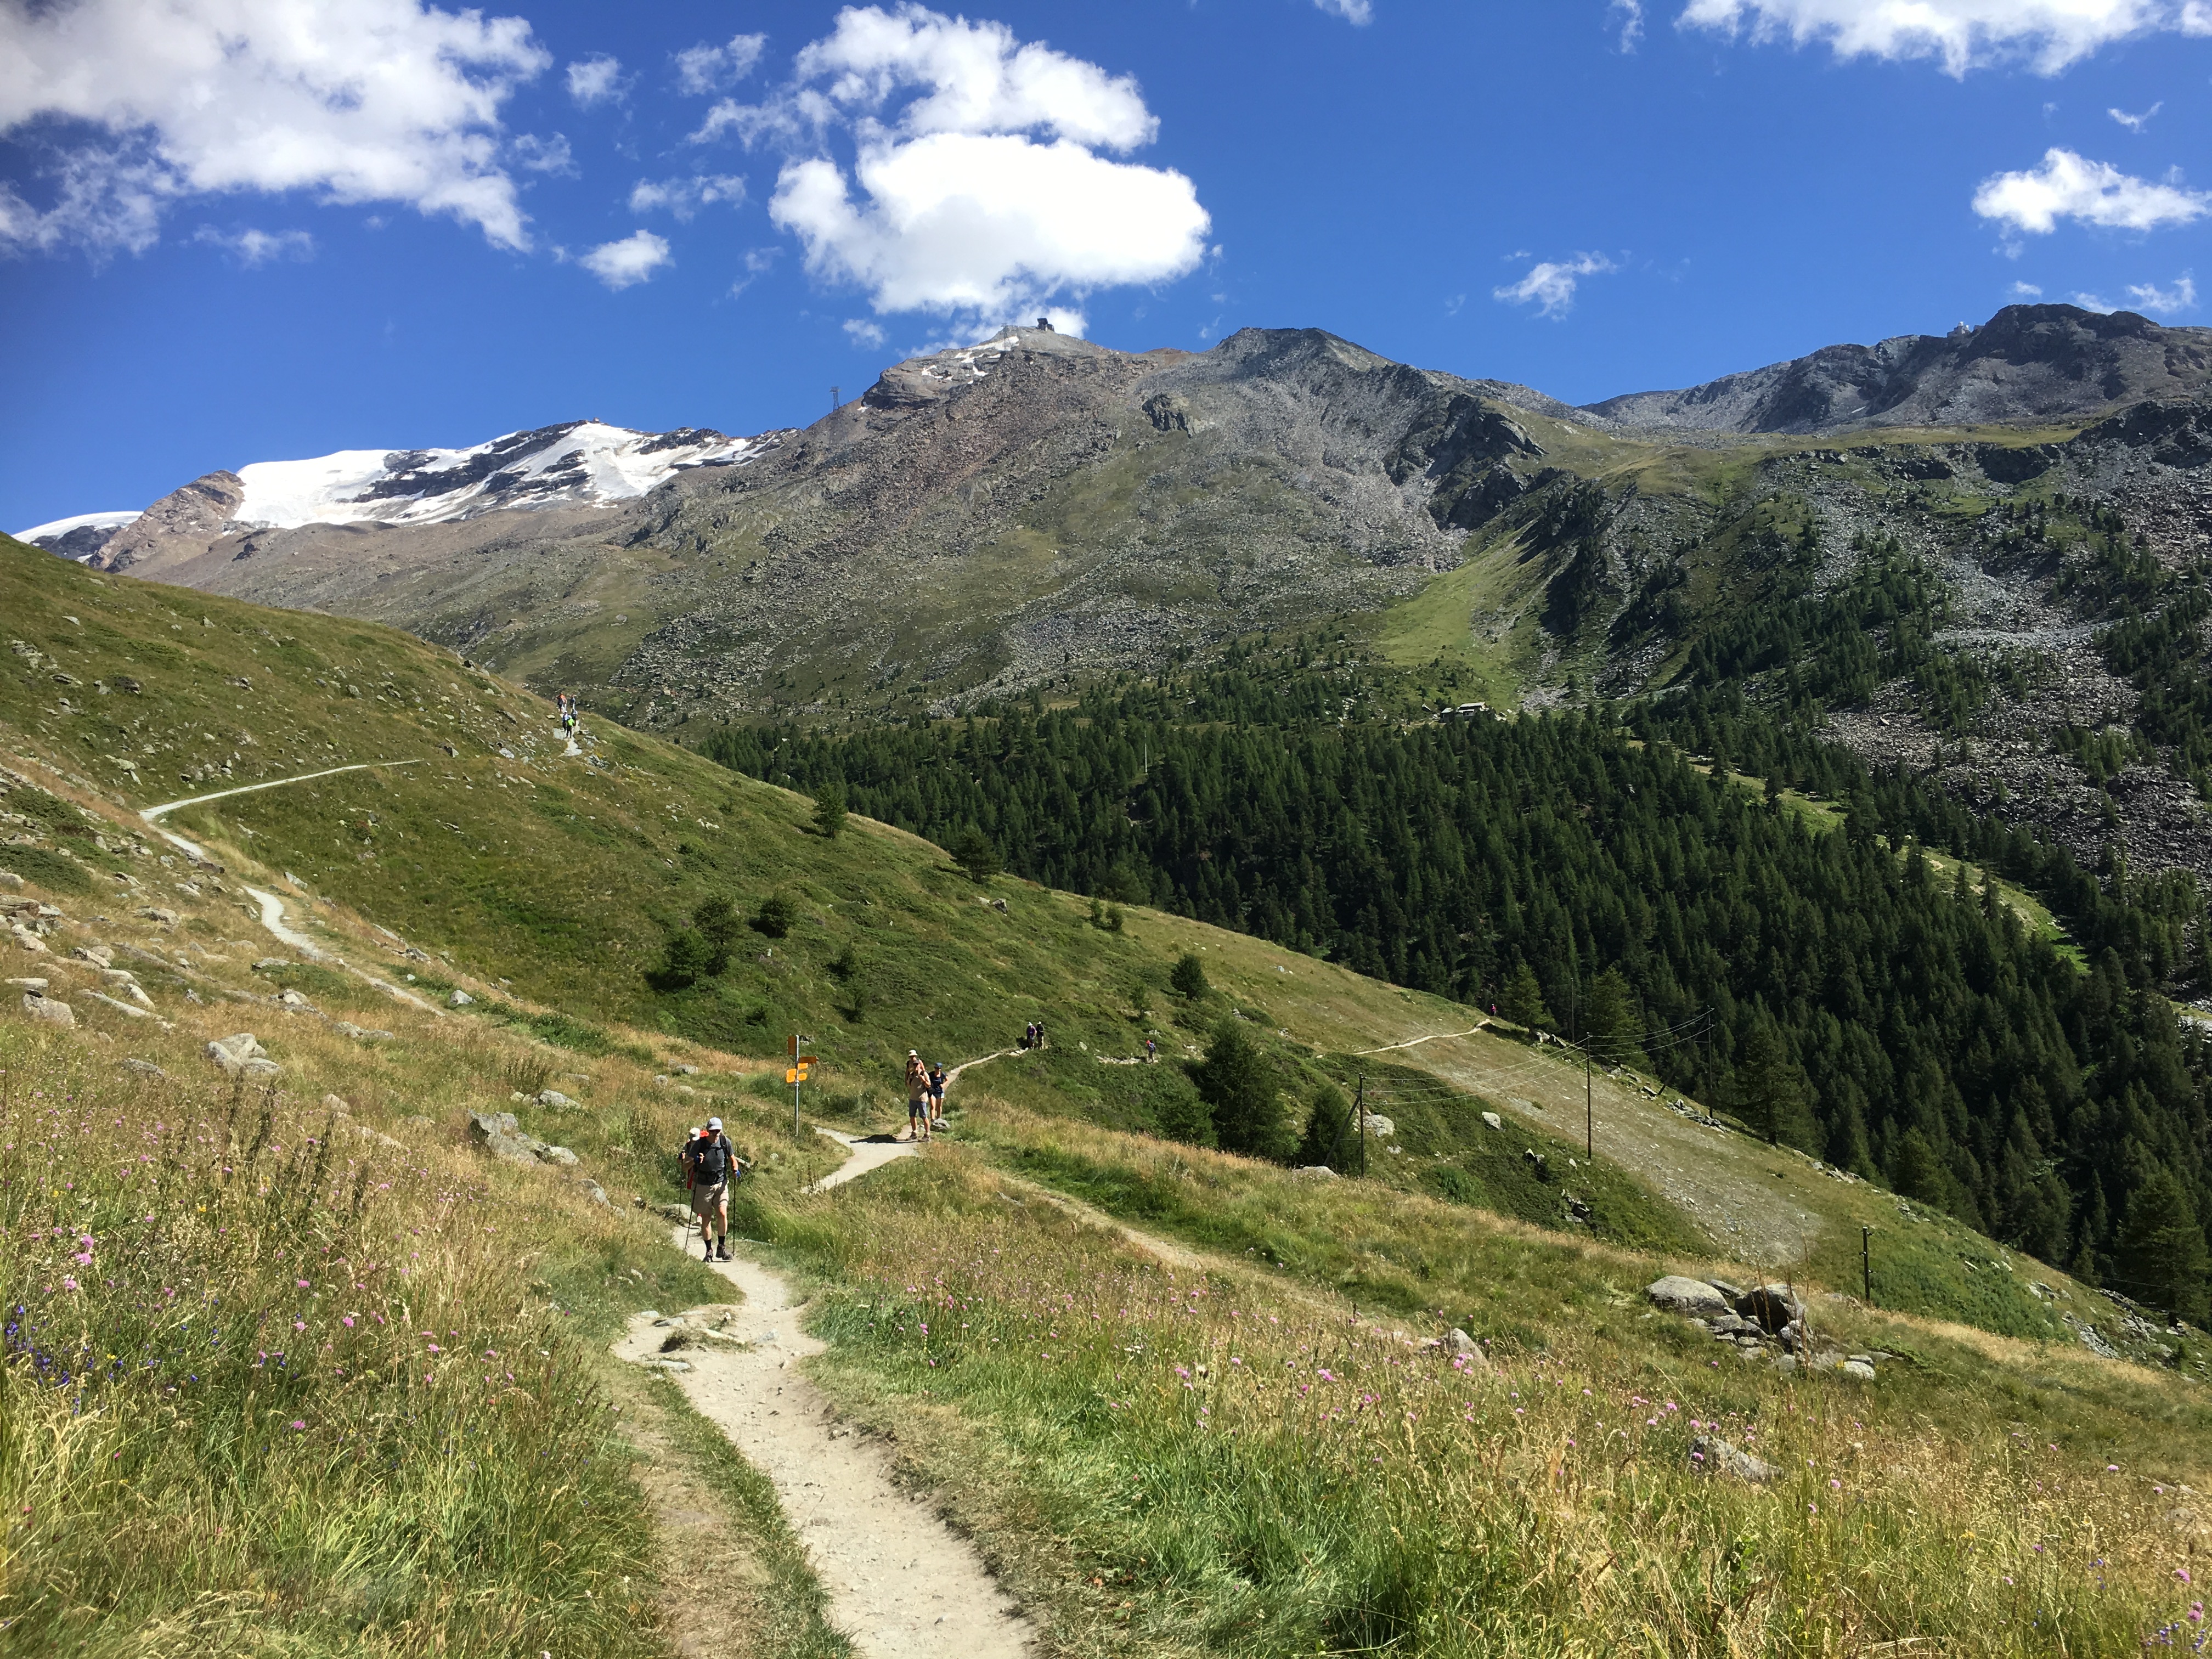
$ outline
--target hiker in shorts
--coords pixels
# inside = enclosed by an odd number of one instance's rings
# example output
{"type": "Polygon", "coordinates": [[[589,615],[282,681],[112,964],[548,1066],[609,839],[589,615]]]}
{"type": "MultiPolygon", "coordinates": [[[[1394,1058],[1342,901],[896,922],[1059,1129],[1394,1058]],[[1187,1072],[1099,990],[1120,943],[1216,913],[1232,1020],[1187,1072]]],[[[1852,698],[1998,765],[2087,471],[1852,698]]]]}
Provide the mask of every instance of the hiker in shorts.
{"type": "Polygon", "coordinates": [[[738,1172],[737,1153],[724,1134],[720,1118],[712,1117],[699,1139],[693,1143],[689,1161],[690,1208],[699,1219],[706,1261],[728,1261],[726,1205],[729,1186],[738,1172]]]}
{"type": "Polygon", "coordinates": [[[948,1079],[946,1070],[941,1063],[932,1063],[927,1069],[927,1078],[929,1124],[933,1131],[944,1126],[944,1105],[948,1079]]]}
{"type": "Polygon", "coordinates": [[[915,1050],[910,1049],[907,1059],[905,1079],[908,1099],[909,1120],[908,1139],[911,1141],[929,1139],[928,1093],[927,1072],[915,1050]]]}

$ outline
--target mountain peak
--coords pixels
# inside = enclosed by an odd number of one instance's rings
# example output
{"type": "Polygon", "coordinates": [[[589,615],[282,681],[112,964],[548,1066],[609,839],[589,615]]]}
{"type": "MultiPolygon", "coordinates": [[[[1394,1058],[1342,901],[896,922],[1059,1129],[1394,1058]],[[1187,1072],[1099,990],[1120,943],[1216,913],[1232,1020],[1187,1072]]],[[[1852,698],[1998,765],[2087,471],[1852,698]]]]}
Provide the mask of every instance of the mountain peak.
{"type": "Polygon", "coordinates": [[[1963,326],[1945,336],[1904,335],[1867,345],[1837,343],[1788,362],[1726,376],[1688,389],[1626,394],[1583,407],[1583,415],[1637,432],[1691,431],[1810,434],[1860,428],[1961,426],[2089,420],[2146,398],[2193,396],[2212,379],[2212,328],[2166,326],[2132,312],[2098,313],[2065,303],[2006,306],[1979,327],[1963,326]]]}

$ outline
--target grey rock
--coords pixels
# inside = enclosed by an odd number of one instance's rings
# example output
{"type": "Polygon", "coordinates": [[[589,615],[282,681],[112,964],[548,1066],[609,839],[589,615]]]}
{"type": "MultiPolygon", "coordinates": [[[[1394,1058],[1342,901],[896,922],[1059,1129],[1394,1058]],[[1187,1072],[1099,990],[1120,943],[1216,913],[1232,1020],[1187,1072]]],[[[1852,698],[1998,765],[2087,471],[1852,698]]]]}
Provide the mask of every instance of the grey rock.
{"type": "Polygon", "coordinates": [[[1310,1166],[1303,1166],[1297,1171],[1300,1175],[1312,1179],[1332,1180],[1337,1178],[1337,1172],[1328,1164],[1310,1166]]]}
{"type": "Polygon", "coordinates": [[[574,1166],[579,1162],[576,1153],[564,1146],[539,1145],[536,1149],[536,1154],[541,1161],[559,1165],[574,1166]]]}
{"type": "Polygon", "coordinates": [[[252,965],[254,970],[263,972],[288,968],[296,965],[291,959],[272,957],[265,957],[256,960],[252,965]]]}
{"type": "Polygon", "coordinates": [[[1784,1353],[1777,1357],[1773,1363],[1777,1371],[1785,1374],[1795,1373],[1799,1368],[1799,1363],[1795,1354],[1784,1353]]]}
{"type": "Polygon", "coordinates": [[[1678,1274],[1662,1277],[1647,1287],[1646,1296],[1656,1304],[1670,1311],[1717,1319],[1728,1316],[1731,1310],[1718,1291],[1708,1284],[1678,1274]]]}
{"type": "Polygon", "coordinates": [[[681,1064],[674,1066],[673,1070],[676,1073],[688,1076],[698,1074],[701,1068],[694,1064],[681,1064]]]}
{"type": "Polygon", "coordinates": [[[576,1103],[571,1097],[556,1090],[547,1089],[539,1092],[535,1097],[536,1103],[543,1107],[553,1109],[562,1109],[571,1107],[576,1103]]]}
{"type": "Polygon", "coordinates": [[[1736,1312],[1769,1333],[1778,1334],[1793,1322],[1802,1319],[1803,1308],[1785,1284],[1771,1283],[1748,1290],[1737,1300],[1736,1312]]]}
{"type": "Polygon", "coordinates": [[[180,919],[178,911],[162,907],[148,907],[140,908],[136,914],[139,917],[162,926],[174,926],[180,919]]]}
{"type": "Polygon", "coordinates": [[[94,963],[104,969],[112,965],[113,951],[112,947],[96,945],[77,946],[71,951],[70,955],[73,958],[94,963]]]}
{"type": "Polygon", "coordinates": [[[1369,1112],[1365,1115],[1366,1132],[1372,1136],[1386,1140],[1395,1138],[1398,1130],[1394,1120],[1382,1114],[1369,1112]]]}
{"type": "Polygon", "coordinates": [[[448,1006],[458,1008],[472,1005],[476,1000],[465,990],[455,988],[447,999],[448,1006]]]}
{"type": "Polygon", "coordinates": [[[312,1012],[313,1005],[305,995],[295,989],[288,988],[279,992],[276,1000],[282,1006],[289,1010],[312,1012]]]}
{"type": "Polygon", "coordinates": [[[257,1063],[267,1063],[266,1052],[252,1033],[247,1032],[211,1041],[205,1045],[204,1054],[228,1076],[238,1077],[247,1074],[247,1067],[257,1063]]]}
{"type": "Polygon", "coordinates": [[[1844,1361],[1837,1368],[1840,1373],[1862,1381],[1871,1382],[1875,1380],[1877,1373],[1871,1363],[1855,1358],[1844,1361]]]}
{"type": "Polygon", "coordinates": [[[1706,1282],[1723,1295],[1732,1305],[1741,1299],[1745,1291],[1743,1288],[1717,1279],[1708,1279],[1706,1282]]]}
{"type": "Polygon", "coordinates": [[[471,1131],[480,1134],[495,1133],[513,1135],[519,1133],[519,1121],[512,1112],[481,1113],[472,1111],[469,1115],[471,1131]]]}
{"type": "Polygon", "coordinates": [[[339,1115],[346,1115],[350,1111],[347,1103],[340,1097],[333,1093],[326,1093],[319,1103],[324,1109],[339,1115]]]}
{"type": "Polygon", "coordinates": [[[25,992],[21,1000],[24,1011],[34,1019],[65,1029],[73,1029],[76,1024],[74,1010],[68,1003],[33,992],[25,992]]]}
{"type": "Polygon", "coordinates": [[[1778,1468],[1717,1436],[1701,1435],[1693,1439],[1690,1452],[1692,1472],[1729,1476],[1755,1484],[1771,1482],[1781,1472],[1778,1468]]]}
{"type": "Polygon", "coordinates": [[[588,1200],[599,1205],[611,1207],[611,1200],[604,1188],[599,1182],[588,1177],[579,1177],[578,1185],[588,1200]]]}
{"type": "Polygon", "coordinates": [[[1486,1126],[1494,1130],[1502,1130],[1504,1127],[1502,1119],[1497,1112],[1485,1111],[1480,1114],[1481,1120],[1486,1126]]]}
{"type": "Polygon", "coordinates": [[[158,1079],[166,1079],[168,1075],[163,1068],[155,1063],[136,1058],[128,1058],[123,1063],[125,1068],[132,1072],[158,1079]]]}

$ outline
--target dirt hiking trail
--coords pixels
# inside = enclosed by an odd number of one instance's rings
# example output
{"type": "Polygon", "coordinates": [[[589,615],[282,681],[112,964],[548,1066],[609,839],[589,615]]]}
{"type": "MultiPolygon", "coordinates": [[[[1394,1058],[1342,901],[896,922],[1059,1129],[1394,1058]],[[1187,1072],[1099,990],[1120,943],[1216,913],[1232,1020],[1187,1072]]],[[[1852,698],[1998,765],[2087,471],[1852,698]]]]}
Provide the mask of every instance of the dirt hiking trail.
{"type": "MultiPolygon", "coordinates": [[[[1036,1632],[989,1573],[975,1547],[896,1482],[890,1449],[836,1422],[829,1403],[799,1367],[827,1345],[804,1334],[786,1279],[768,1267],[741,1259],[712,1265],[743,1293],[744,1301],[722,1329],[737,1341],[695,1337],[674,1353],[693,1369],[672,1375],[696,1409],[721,1428],[737,1449],[769,1479],[830,1598],[832,1620],[868,1659],[1024,1659],[1036,1632]]],[[[649,1313],[635,1316],[614,1354],[633,1363],[658,1357],[671,1332],[649,1313]]],[[[684,1231],[671,1235],[680,1248],[684,1231]]]]}

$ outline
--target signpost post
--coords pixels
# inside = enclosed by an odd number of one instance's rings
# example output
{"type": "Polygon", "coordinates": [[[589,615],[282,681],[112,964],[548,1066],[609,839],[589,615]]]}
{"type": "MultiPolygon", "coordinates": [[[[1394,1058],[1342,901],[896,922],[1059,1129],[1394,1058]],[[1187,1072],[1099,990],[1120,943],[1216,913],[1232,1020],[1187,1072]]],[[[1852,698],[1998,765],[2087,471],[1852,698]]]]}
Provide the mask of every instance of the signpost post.
{"type": "Polygon", "coordinates": [[[795,1033],[789,1040],[787,1053],[791,1063],[787,1069],[786,1080],[793,1087],[793,1132],[795,1142],[802,1136],[801,1113],[801,1086],[809,1076],[811,1068],[818,1063],[817,1056],[805,1052],[805,1046],[813,1039],[795,1033]]]}

